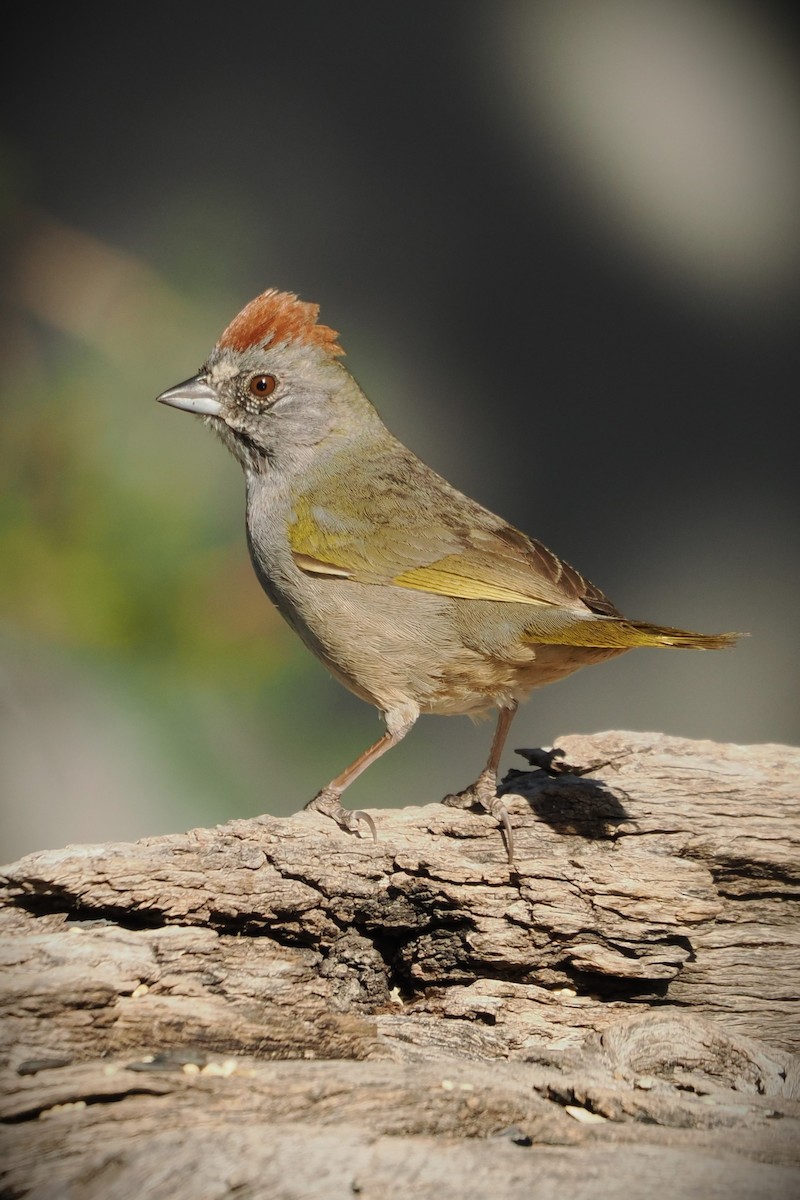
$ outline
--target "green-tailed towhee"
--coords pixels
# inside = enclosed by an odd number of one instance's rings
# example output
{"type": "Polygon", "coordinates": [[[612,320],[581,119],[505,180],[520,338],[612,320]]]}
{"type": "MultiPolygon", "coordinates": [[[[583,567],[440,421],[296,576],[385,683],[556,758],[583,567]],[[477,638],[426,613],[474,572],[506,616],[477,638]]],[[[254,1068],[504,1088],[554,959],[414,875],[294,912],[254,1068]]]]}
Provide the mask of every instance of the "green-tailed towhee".
{"type": "Polygon", "coordinates": [[[345,686],[383,712],[387,732],[308,803],[350,831],[362,819],[376,835],[371,817],[342,808],[341,793],[368,766],[409,732],[420,713],[478,714],[497,708],[498,720],[487,764],[475,784],[446,802],[488,809],[504,826],[509,859],[513,859],[513,839],[506,809],[497,795],[497,769],[516,706],[533,689],[640,645],[717,649],[734,642],[736,634],[704,635],[626,619],[596,587],[547,549],[451,486],[390,433],[341,361],[336,332],[317,323],[318,307],[272,289],[252,300],[226,328],[199,374],[158,396],[160,402],[203,416],[240,462],[246,476],[248,547],[262,588],[307,645],[345,686]]]}

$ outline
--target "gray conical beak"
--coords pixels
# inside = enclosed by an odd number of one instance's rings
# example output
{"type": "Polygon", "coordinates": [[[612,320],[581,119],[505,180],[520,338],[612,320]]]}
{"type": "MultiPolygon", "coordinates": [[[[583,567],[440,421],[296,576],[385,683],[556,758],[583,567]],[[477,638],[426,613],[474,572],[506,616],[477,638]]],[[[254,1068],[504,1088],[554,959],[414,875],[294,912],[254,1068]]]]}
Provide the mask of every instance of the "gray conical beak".
{"type": "Polygon", "coordinates": [[[196,414],[208,416],[219,416],[221,412],[221,405],[216,392],[209,385],[202,376],[195,376],[164,392],[157,397],[158,402],[196,414]]]}

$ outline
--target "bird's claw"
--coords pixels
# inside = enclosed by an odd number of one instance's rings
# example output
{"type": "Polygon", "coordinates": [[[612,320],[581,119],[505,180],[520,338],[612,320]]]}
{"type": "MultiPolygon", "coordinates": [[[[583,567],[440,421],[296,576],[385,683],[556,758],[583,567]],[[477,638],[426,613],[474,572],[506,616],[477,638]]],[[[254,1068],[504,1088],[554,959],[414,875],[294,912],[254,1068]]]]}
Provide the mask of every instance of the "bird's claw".
{"type": "Polygon", "coordinates": [[[497,794],[496,776],[490,772],[484,772],[474,784],[460,792],[448,795],[443,798],[442,803],[452,807],[465,808],[480,807],[495,817],[503,830],[509,865],[514,866],[514,841],[512,827],[507,810],[501,799],[497,794]]]}
{"type": "Polygon", "coordinates": [[[329,817],[341,828],[348,832],[358,832],[359,823],[363,822],[369,828],[374,842],[378,841],[377,830],[374,820],[369,814],[362,810],[347,810],[342,806],[339,792],[331,788],[324,788],[311,800],[305,806],[306,810],[317,811],[329,817]]]}
{"type": "Polygon", "coordinates": [[[514,840],[512,828],[508,811],[499,796],[495,795],[489,803],[484,805],[489,813],[494,816],[503,829],[509,866],[514,867],[514,840]]]}

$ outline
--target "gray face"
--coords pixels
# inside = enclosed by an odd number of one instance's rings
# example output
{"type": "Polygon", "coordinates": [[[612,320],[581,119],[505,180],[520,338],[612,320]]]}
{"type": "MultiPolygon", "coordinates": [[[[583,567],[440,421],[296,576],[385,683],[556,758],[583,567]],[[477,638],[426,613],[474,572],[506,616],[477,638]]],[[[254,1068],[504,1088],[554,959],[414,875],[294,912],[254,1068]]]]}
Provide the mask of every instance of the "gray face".
{"type": "Polygon", "coordinates": [[[208,425],[217,433],[248,474],[262,474],[271,468],[284,470],[299,465],[307,458],[308,450],[332,435],[352,433],[353,426],[344,418],[358,396],[362,420],[371,412],[373,421],[378,419],[346,370],[316,345],[286,343],[273,347],[256,347],[243,351],[217,347],[197,376],[159,396],[161,402],[204,416],[208,425]]]}

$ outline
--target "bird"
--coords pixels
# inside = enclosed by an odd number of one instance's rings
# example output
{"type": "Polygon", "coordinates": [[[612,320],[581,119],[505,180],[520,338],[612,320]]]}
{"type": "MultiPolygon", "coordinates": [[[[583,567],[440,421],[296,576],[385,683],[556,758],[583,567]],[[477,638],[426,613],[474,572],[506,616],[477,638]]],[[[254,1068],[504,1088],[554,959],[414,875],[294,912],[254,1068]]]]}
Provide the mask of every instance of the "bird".
{"type": "Polygon", "coordinates": [[[444,798],[444,803],[491,813],[503,831],[509,864],[514,862],[513,828],[497,784],[500,759],[515,712],[532,690],[637,647],[719,649],[735,643],[737,633],[703,634],[626,618],[598,588],[556,554],[454,487],[393,435],[345,365],[337,331],[319,322],[319,306],[272,287],[251,300],[227,325],[198,373],[156,397],[160,403],[202,417],[242,466],[246,485],[246,534],[252,565],[264,592],[303,641],[341,683],[381,712],[386,732],[305,804],[352,833],[365,823],[376,841],[378,829],[368,812],[344,809],[341,796],[354,780],[409,733],[421,713],[480,716],[496,711],[498,717],[485,767],[472,785],[444,798]]]}

